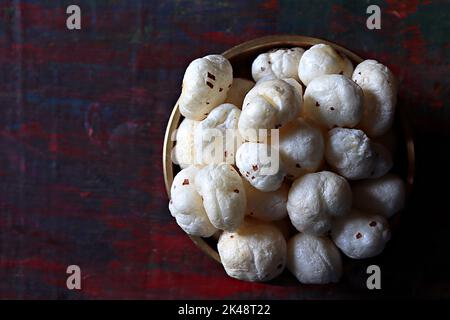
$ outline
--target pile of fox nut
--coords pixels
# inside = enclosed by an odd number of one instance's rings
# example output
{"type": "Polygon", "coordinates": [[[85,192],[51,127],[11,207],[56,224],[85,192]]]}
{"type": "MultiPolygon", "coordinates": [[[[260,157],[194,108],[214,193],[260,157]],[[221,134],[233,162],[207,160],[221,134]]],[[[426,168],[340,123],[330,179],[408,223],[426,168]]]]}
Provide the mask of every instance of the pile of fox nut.
{"type": "Polygon", "coordinates": [[[233,77],[233,68],[223,55],[209,55],[192,61],[185,72],[178,106],[183,118],[176,133],[172,159],[182,169],[176,175],[171,186],[169,209],[179,226],[190,236],[214,237],[223,267],[230,277],[248,281],[267,281],[279,276],[286,267],[302,284],[320,284],[338,282],[343,272],[342,254],[354,260],[375,257],[382,252],[391,236],[388,219],[404,208],[406,186],[400,177],[389,172],[393,166],[392,153],[395,147],[395,136],[392,130],[397,94],[396,79],[386,66],[374,60],[366,60],[355,66],[347,57],[327,44],[317,44],[306,50],[300,47],[277,49],[258,55],[251,65],[252,80],[233,77]]]}

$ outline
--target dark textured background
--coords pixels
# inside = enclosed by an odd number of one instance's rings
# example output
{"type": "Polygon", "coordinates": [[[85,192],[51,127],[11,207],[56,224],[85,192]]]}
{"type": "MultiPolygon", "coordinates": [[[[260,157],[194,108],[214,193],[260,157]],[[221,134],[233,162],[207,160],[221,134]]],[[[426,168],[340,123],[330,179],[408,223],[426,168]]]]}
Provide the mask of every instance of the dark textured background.
{"type": "Polygon", "coordinates": [[[0,298],[345,298],[375,296],[364,288],[364,270],[371,262],[381,265],[383,290],[375,297],[450,297],[450,211],[441,199],[448,199],[449,126],[450,1],[156,1],[74,1],[1,0],[0,5],[0,298]],[[247,283],[228,278],[220,266],[197,249],[176,225],[168,211],[162,173],[161,155],[164,131],[172,107],[177,98],[184,70],[191,59],[211,53],[219,53],[240,42],[264,35],[288,33],[324,38],[344,46],[367,58],[375,58],[390,66],[401,82],[399,101],[408,110],[418,150],[416,186],[402,223],[385,251],[380,257],[349,266],[342,284],[328,287],[247,283]],[[70,291],[65,288],[66,266],[77,263],[82,269],[82,291],[70,291]],[[82,31],[67,31],[65,9],[70,4],[78,4],[82,10],[82,31]],[[382,30],[366,30],[366,8],[369,3],[382,7],[382,30]]]}

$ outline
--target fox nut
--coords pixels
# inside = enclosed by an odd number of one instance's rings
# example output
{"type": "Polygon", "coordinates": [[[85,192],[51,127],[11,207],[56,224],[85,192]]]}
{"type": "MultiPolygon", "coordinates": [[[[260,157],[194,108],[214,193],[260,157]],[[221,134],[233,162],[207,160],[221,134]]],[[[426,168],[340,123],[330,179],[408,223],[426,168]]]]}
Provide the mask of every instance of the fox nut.
{"type": "Polygon", "coordinates": [[[337,220],[333,225],[331,235],[332,239],[338,248],[347,256],[354,259],[361,259],[370,258],[376,256],[382,252],[391,235],[388,224],[385,218],[379,215],[366,214],[356,210],[352,210],[351,214],[337,220]]]}
{"type": "Polygon", "coordinates": [[[287,82],[280,79],[266,81],[259,83],[249,91],[244,100],[241,116],[239,120],[238,127],[241,135],[245,140],[254,142],[258,140],[256,133],[258,133],[258,129],[277,129],[294,119],[298,116],[302,104],[301,95],[299,95],[298,90],[287,82]]]}
{"type": "Polygon", "coordinates": [[[362,88],[364,95],[364,112],[359,127],[372,137],[377,137],[386,133],[393,124],[397,95],[396,79],[390,70],[384,65],[374,60],[365,60],[356,67],[353,73],[352,80],[362,88]]]}
{"type": "Polygon", "coordinates": [[[284,269],[286,262],[286,242],[281,232],[274,226],[267,223],[250,223],[244,222],[242,226],[234,232],[224,232],[221,236],[217,246],[221,261],[226,272],[229,276],[237,279],[249,281],[267,281],[272,279],[279,275],[284,269]]]}
{"type": "Polygon", "coordinates": [[[225,100],[225,103],[230,103],[241,109],[243,104],[244,99],[247,93],[252,89],[255,84],[254,82],[243,78],[234,78],[233,81],[232,85],[227,94],[227,96],[225,100]]]}
{"type": "Polygon", "coordinates": [[[278,151],[266,144],[250,142],[246,142],[239,147],[236,154],[236,164],[242,176],[255,188],[264,192],[274,191],[280,188],[284,178],[285,172],[278,151]]]}
{"type": "Polygon", "coordinates": [[[308,86],[305,91],[304,100],[303,113],[321,125],[327,128],[331,128],[336,126],[341,127],[355,127],[361,120],[363,113],[363,94],[361,88],[350,79],[344,75],[325,75],[315,78],[308,86]]]}
{"type": "Polygon", "coordinates": [[[350,187],[346,179],[334,173],[326,171],[315,173],[310,173],[303,176],[294,181],[289,192],[288,197],[287,208],[290,219],[295,228],[301,232],[313,235],[321,235],[331,229],[333,219],[344,216],[350,212],[352,201],[352,195],[350,187]]]}
{"type": "Polygon", "coordinates": [[[305,50],[299,47],[295,47],[288,49],[279,49],[265,53],[260,54],[252,63],[252,75],[254,80],[258,81],[263,78],[268,79],[295,78],[298,82],[298,68],[300,60],[305,50]]]}
{"type": "Polygon", "coordinates": [[[298,74],[301,81],[308,87],[311,81],[320,76],[328,74],[339,74],[344,75],[350,78],[352,74],[353,67],[349,59],[335,51],[331,46],[324,44],[318,44],[305,51],[300,60],[298,68],[298,74]]]}
{"type": "Polygon", "coordinates": [[[338,173],[348,179],[355,180],[370,178],[377,178],[387,173],[392,168],[392,159],[389,151],[381,145],[371,142],[363,131],[357,129],[335,128],[327,132],[325,151],[325,158],[329,165],[338,173]]]}
{"type": "Polygon", "coordinates": [[[247,210],[246,208],[247,215],[264,221],[277,221],[287,217],[287,211],[286,207],[289,188],[287,184],[283,183],[279,189],[271,192],[263,192],[255,188],[245,179],[243,179],[244,186],[246,190],[247,200],[247,210]]]}
{"type": "Polygon", "coordinates": [[[241,144],[241,138],[237,129],[238,122],[241,112],[237,107],[228,103],[220,105],[211,111],[207,118],[201,121],[195,130],[194,144],[195,148],[196,160],[200,163],[205,164],[225,162],[230,164],[234,164],[234,160],[237,147],[241,144]]]}
{"type": "Polygon", "coordinates": [[[322,163],[324,152],[324,142],[321,130],[312,123],[301,118],[297,118],[279,130],[279,149],[281,158],[288,176],[292,178],[296,178],[307,173],[316,171],[322,163]]]}
{"type": "Polygon", "coordinates": [[[287,248],[287,269],[292,272],[299,282],[306,284],[325,284],[338,282],[342,274],[342,259],[339,251],[331,240],[325,237],[319,237],[302,233],[298,233],[288,241],[287,248]]]}
{"type": "Polygon", "coordinates": [[[232,84],[233,77],[232,67],[229,61],[221,55],[209,55],[202,58],[198,58],[190,63],[184,74],[182,92],[178,102],[179,108],[182,115],[189,119],[196,120],[201,120],[205,118],[212,109],[225,101],[228,91],[232,84]]]}
{"type": "Polygon", "coordinates": [[[194,138],[194,133],[199,123],[199,121],[192,120],[185,118],[181,123],[176,132],[176,144],[174,147],[174,163],[178,164],[181,168],[185,168],[196,163],[195,159],[194,138]]]}
{"type": "Polygon", "coordinates": [[[218,229],[230,231],[236,230],[240,225],[244,218],[246,207],[246,198],[245,189],[241,178],[232,166],[224,163],[219,164],[210,164],[200,169],[195,178],[195,185],[198,192],[203,199],[203,205],[211,223],[218,229]]]}
{"type": "Polygon", "coordinates": [[[383,215],[384,217],[388,218],[403,209],[405,202],[405,185],[402,179],[396,175],[392,174],[388,174],[384,176],[376,179],[363,180],[356,182],[352,187],[354,198],[353,203],[354,207],[364,212],[383,215]]]}
{"type": "Polygon", "coordinates": [[[195,187],[195,177],[199,169],[193,165],[180,171],[175,177],[172,184],[170,192],[171,198],[169,204],[169,209],[179,226],[187,233],[195,236],[208,237],[212,236],[217,230],[210,222],[203,206],[202,200],[195,187]]]}

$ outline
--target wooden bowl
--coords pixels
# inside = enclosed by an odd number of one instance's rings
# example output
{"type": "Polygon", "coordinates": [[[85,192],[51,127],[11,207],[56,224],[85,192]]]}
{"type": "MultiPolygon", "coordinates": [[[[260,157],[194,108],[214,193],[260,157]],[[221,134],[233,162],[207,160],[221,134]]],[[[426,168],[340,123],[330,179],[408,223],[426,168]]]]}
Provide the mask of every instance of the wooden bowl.
{"type": "MultiPolygon", "coordinates": [[[[222,53],[231,63],[233,67],[233,76],[245,78],[252,80],[251,71],[252,61],[261,53],[277,48],[302,47],[306,49],[318,43],[324,43],[329,45],[339,52],[344,54],[352,61],[355,66],[364,60],[356,54],[345,48],[331,42],[320,39],[308,37],[291,35],[283,35],[279,36],[269,36],[255,39],[238,45],[222,53]]],[[[396,151],[394,157],[394,166],[393,171],[403,177],[407,187],[407,195],[410,194],[414,180],[414,166],[415,160],[414,149],[414,145],[410,128],[406,120],[406,116],[402,107],[398,104],[397,108],[394,129],[395,134],[398,139],[396,151]]],[[[163,151],[163,166],[166,191],[170,199],[170,189],[174,176],[180,169],[178,166],[172,163],[171,155],[174,144],[173,137],[175,131],[183,118],[179,111],[178,104],[176,103],[170,116],[165,135],[163,151]]],[[[217,241],[212,238],[205,239],[197,236],[189,236],[194,243],[203,251],[215,260],[221,262],[216,247],[217,241]]],[[[398,222],[400,215],[398,212],[390,221],[391,225],[395,226],[398,222]]]]}

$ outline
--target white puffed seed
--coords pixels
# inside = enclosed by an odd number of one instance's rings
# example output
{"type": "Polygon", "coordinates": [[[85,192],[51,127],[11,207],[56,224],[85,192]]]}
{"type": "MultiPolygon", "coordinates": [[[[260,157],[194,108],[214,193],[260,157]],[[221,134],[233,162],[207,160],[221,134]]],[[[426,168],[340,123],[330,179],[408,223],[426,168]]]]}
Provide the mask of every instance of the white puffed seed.
{"type": "MultiPolygon", "coordinates": [[[[225,270],[231,277],[249,281],[264,281],[272,279],[281,273],[285,264],[301,283],[322,283],[337,282],[342,274],[342,263],[340,253],[330,239],[320,236],[331,229],[332,240],[348,256],[355,259],[369,258],[378,255],[390,238],[389,226],[384,217],[388,218],[403,208],[405,199],[405,183],[397,176],[387,173],[393,166],[390,150],[366,137],[379,137],[386,133],[392,125],[395,109],[397,91],[395,78],[387,67],[374,60],[366,60],[354,69],[350,60],[327,45],[319,44],[304,52],[301,48],[281,49],[259,55],[252,64],[252,74],[257,84],[242,78],[233,79],[231,64],[221,55],[212,55],[194,60],[187,69],[183,81],[183,91],[178,102],[181,113],[186,117],[180,125],[173,157],[183,169],[174,179],[171,189],[170,212],[184,231],[189,234],[202,237],[219,236],[218,248],[225,270]],[[249,141],[236,150],[224,149],[225,155],[232,163],[236,153],[236,165],[245,179],[241,178],[232,166],[222,163],[204,167],[194,166],[196,143],[193,133],[211,129],[223,130],[239,128],[237,147],[242,141],[242,136],[249,141]],[[280,152],[279,167],[273,174],[265,175],[259,171],[272,165],[272,157],[268,163],[255,155],[267,155],[268,145],[256,142],[253,135],[247,135],[246,129],[280,129],[280,148],[268,153],[280,152]],[[278,224],[289,220],[301,233],[291,238],[287,246],[278,224]],[[321,164],[323,154],[332,169],[348,179],[369,179],[355,182],[351,188],[343,177],[327,171],[313,173],[321,164]],[[320,130],[325,128],[355,126],[364,130],[337,128],[327,132],[325,143],[320,130]],[[283,181],[286,173],[292,178],[297,178],[290,189],[283,181]],[[303,102],[300,80],[307,86],[303,102]],[[236,106],[229,104],[219,105],[225,101],[234,102],[236,106]],[[251,216],[244,221],[244,213],[251,216]],[[354,210],[350,210],[352,203],[352,190],[354,210]],[[323,128],[315,127],[313,121],[323,128]]],[[[202,150],[213,144],[202,141],[202,150]]]]}
{"type": "Polygon", "coordinates": [[[370,178],[376,178],[384,175],[392,168],[392,159],[390,153],[386,148],[379,144],[374,143],[367,137],[363,131],[357,129],[335,128],[328,132],[326,139],[325,154],[326,161],[336,172],[348,179],[355,180],[370,178]]]}
{"type": "Polygon", "coordinates": [[[307,174],[294,181],[288,195],[287,209],[291,222],[298,231],[308,234],[315,235],[321,235],[330,230],[334,218],[341,217],[349,213],[352,205],[352,196],[351,189],[347,181],[342,177],[334,173],[327,171],[307,174]]]}
{"type": "Polygon", "coordinates": [[[304,52],[303,48],[296,47],[288,49],[276,49],[273,51],[261,54],[252,62],[252,75],[254,80],[258,81],[263,78],[270,79],[294,78],[295,80],[299,81],[298,74],[298,70],[299,62],[304,52]]]}
{"type": "Polygon", "coordinates": [[[309,235],[303,233],[299,233],[289,240],[287,248],[287,267],[301,283],[308,284],[325,284],[338,282],[342,274],[342,263],[341,254],[332,241],[325,237],[320,237],[309,235]]]}
{"type": "Polygon", "coordinates": [[[236,232],[224,232],[221,236],[218,243],[218,250],[222,263],[227,274],[231,277],[242,280],[251,281],[267,281],[272,279],[279,275],[284,269],[286,262],[286,242],[282,234],[277,228],[270,224],[266,223],[249,223],[245,222],[236,232]]]}
{"type": "Polygon", "coordinates": [[[201,120],[205,118],[212,109],[225,101],[228,91],[231,87],[233,78],[232,73],[232,67],[229,61],[224,57],[220,55],[209,55],[202,58],[197,59],[191,62],[185,72],[183,82],[182,92],[178,102],[179,107],[181,114],[187,118],[194,120],[201,120]]]}
{"type": "Polygon", "coordinates": [[[304,174],[316,171],[322,163],[324,152],[324,142],[321,130],[312,123],[301,118],[297,118],[279,130],[279,146],[280,156],[283,162],[286,171],[289,178],[296,178],[304,174]]]}
{"type": "Polygon", "coordinates": [[[246,142],[241,145],[237,151],[236,156],[236,164],[242,176],[255,188],[264,192],[274,191],[280,188],[281,185],[285,176],[285,170],[281,159],[280,159],[278,151],[266,144],[250,142],[246,142]]]}
{"type": "Polygon", "coordinates": [[[354,198],[353,206],[364,212],[383,215],[387,219],[403,209],[405,201],[405,185],[403,181],[399,176],[392,174],[388,174],[380,178],[360,181],[355,183],[352,187],[354,198]]]}
{"type": "Polygon", "coordinates": [[[302,101],[297,89],[287,82],[280,79],[270,80],[259,83],[249,91],[244,100],[243,106],[238,126],[241,135],[245,140],[254,142],[258,140],[255,132],[260,129],[277,129],[289,122],[297,117],[301,109],[302,101]]]}
{"type": "Polygon", "coordinates": [[[270,192],[263,192],[255,188],[245,179],[243,179],[244,186],[246,190],[247,200],[247,207],[246,214],[252,217],[265,221],[273,221],[280,220],[288,216],[286,207],[289,187],[285,182],[278,190],[270,192]]]}
{"type": "Polygon", "coordinates": [[[241,224],[244,218],[246,207],[246,198],[245,189],[240,176],[231,165],[223,163],[221,164],[210,164],[202,168],[197,174],[195,180],[195,185],[198,192],[203,199],[203,205],[211,223],[218,229],[230,231],[236,230],[241,224]]]}
{"type": "Polygon", "coordinates": [[[303,111],[307,116],[326,128],[331,128],[336,126],[341,127],[355,127],[360,121],[363,114],[363,94],[361,88],[346,76],[340,75],[324,75],[318,77],[311,81],[305,91],[304,100],[303,111]]]}
{"type": "Polygon", "coordinates": [[[181,123],[177,130],[176,135],[176,144],[173,150],[174,150],[173,159],[174,163],[180,165],[181,168],[185,168],[196,163],[195,161],[194,134],[195,130],[199,123],[199,121],[191,120],[185,118],[181,123]]]}
{"type": "Polygon", "coordinates": [[[169,209],[173,217],[175,217],[178,224],[185,232],[191,235],[205,237],[211,237],[217,230],[210,222],[203,206],[202,200],[195,187],[195,177],[199,169],[195,166],[191,166],[180,171],[174,178],[171,188],[171,199],[169,202],[169,209]]]}
{"type": "Polygon", "coordinates": [[[236,106],[227,103],[220,105],[211,111],[207,118],[201,121],[195,130],[195,135],[194,142],[196,159],[197,163],[205,164],[225,162],[229,164],[234,164],[234,160],[237,149],[242,142],[242,139],[237,129],[239,119],[241,112],[236,106]]]}
{"type": "Polygon", "coordinates": [[[234,78],[233,81],[232,85],[228,92],[227,96],[225,100],[225,103],[230,103],[234,105],[240,109],[242,108],[243,102],[246,95],[254,86],[256,82],[242,78],[234,78]]]}
{"type": "Polygon", "coordinates": [[[328,74],[342,74],[350,78],[352,74],[353,68],[352,64],[345,55],[343,55],[335,51],[331,46],[324,44],[318,44],[305,51],[300,60],[299,65],[298,72],[300,80],[308,87],[311,81],[320,76],[328,74]]]}
{"type": "Polygon", "coordinates": [[[385,218],[380,215],[373,215],[360,212],[356,210],[352,210],[351,214],[337,220],[333,225],[331,235],[334,242],[339,249],[347,256],[354,259],[361,259],[373,257],[381,253],[391,236],[388,224],[385,218]]]}
{"type": "Polygon", "coordinates": [[[353,73],[352,79],[361,87],[364,93],[364,113],[359,127],[366,132],[369,136],[374,137],[382,135],[387,132],[392,125],[394,117],[397,95],[396,79],[390,70],[384,65],[374,60],[365,60],[356,67],[353,73]]]}

